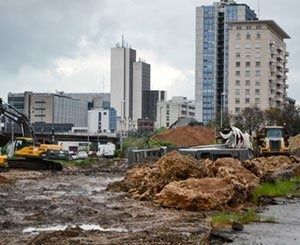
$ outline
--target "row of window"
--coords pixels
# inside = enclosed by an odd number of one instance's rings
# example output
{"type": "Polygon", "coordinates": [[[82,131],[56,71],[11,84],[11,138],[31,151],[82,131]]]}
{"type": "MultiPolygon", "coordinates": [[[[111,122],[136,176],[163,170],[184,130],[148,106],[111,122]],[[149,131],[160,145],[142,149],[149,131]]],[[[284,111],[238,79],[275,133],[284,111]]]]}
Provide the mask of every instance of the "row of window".
{"type": "MultiPolygon", "coordinates": [[[[241,95],[241,89],[235,89],[235,95],[241,95]]],[[[250,95],[251,90],[249,89],[245,89],[245,95],[250,95]]],[[[256,89],[254,90],[255,94],[256,95],[260,95],[260,89],[256,89]]]]}
{"type": "MultiPolygon", "coordinates": [[[[252,71],[249,70],[245,71],[245,75],[246,77],[250,77],[251,76],[251,72],[252,71]]],[[[259,70],[255,70],[255,76],[257,77],[261,76],[261,71],[259,70]]],[[[236,77],[240,77],[241,75],[241,71],[237,70],[235,73],[236,77]]]]}
{"type": "MultiPolygon", "coordinates": [[[[260,67],[261,66],[261,62],[260,61],[256,61],[255,63],[255,67],[260,67]]],[[[251,67],[251,62],[247,61],[246,63],[245,61],[245,67],[249,67],[247,68],[251,67]]],[[[236,67],[241,67],[241,62],[236,62],[236,67]]]]}
{"type": "MultiPolygon", "coordinates": [[[[247,40],[251,40],[252,38],[251,34],[249,33],[248,32],[245,36],[246,41],[247,40]]],[[[240,34],[239,31],[236,35],[236,40],[241,40],[242,38],[241,32],[240,34]]],[[[261,35],[258,31],[258,33],[256,33],[256,38],[257,40],[261,39],[261,35]]]]}
{"type": "MultiPolygon", "coordinates": [[[[252,46],[251,44],[245,44],[245,49],[251,49],[252,48],[252,46]]],[[[236,44],[235,47],[235,49],[241,49],[242,47],[242,45],[240,44],[236,44]]],[[[254,49],[261,49],[261,44],[255,44],[255,46],[253,46],[254,47],[256,48],[254,49]]]]}
{"type": "MultiPolygon", "coordinates": [[[[245,98],[245,102],[246,104],[250,104],[251,102],[251,98],[245,98]]],[[[235,98],[235,104],[240,104],[241,100],[240,98],[235,98]]],[[[260,103],[260,98],[255,98],[255,102],[256,104],[260,103]]]]}
{"type": "MultiPolygon", "coordinates": [[[[247,30],[256,29],[259,29],[257,30],[261,29],[261,25],[257,25],[256,27],[249,25],[248,27],[247,25],[245,29],[247,30]]],[[[237,31],[238,30],[240,30],[244,29],[242,26],[236,26],[237,31]]]]}
{"type": "MultiPolygon", "coordinates": [[[[236,80],[235,82],[235,86],[241,86],[241,81],[240,80],[236,80]]],[[[251,86],[251,81],[250,80],[246,80],[245,82],[245,86],[251,86]]],[[[260,86],[261,85],[260,81],[255,81],[255,86],[260,86]]]]}

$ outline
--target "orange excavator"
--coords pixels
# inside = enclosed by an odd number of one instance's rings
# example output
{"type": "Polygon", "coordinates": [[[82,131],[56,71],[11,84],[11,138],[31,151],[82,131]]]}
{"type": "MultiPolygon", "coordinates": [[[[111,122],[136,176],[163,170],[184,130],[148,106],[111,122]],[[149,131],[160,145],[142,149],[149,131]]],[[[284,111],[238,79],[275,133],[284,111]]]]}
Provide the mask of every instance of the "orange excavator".
{"type": "Polygon", "coordinates": [[[34,131],[26,115],[22,113],[11,105],[4,102],[0,99],[0,115],[3,115],[20,126],[23,137],[18,137],[14,140],[9,142],[4,148],[4,154],[0,156],[0,166],[2,161],[2,166],[6,165],[10,168],[18,168],[38,170],[62,170],[63,166],[59,162],[51,160],[56,152],[62,151],[61,146],[52,144],[41,144],[36,141],[34,131]]]}

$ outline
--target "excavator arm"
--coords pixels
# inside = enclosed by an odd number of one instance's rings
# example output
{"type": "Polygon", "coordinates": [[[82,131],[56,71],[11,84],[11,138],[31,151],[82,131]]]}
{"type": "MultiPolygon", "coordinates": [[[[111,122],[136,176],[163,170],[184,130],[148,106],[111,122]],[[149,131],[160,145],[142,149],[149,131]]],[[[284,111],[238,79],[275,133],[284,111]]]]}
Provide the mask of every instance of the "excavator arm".
{"type": "Polygon", "coordinates": [[[0,99],[0,115],[3,115],[14,122],[20,126],[22,134],[25,137],[29,137],[35,140],[35,136],[34,131],[28,119],[25,114],[22,113],[15,108],[13,106],[2,101],[1,97],[0,99]]]}

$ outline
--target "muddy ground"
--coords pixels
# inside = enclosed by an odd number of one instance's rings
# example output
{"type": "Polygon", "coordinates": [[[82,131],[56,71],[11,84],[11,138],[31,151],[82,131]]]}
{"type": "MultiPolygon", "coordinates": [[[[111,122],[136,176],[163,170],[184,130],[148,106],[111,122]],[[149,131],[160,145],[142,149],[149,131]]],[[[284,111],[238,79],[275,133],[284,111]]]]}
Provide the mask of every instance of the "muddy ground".
{"type": "Polygon", "coordinates": [[[0,186],[0,244],[151,244],[199,244],[210,230],[203,213],[164,209],[159,206],[147,201],[141,202],[130,198],[124,193],[112,193],[105,190],[109,183],[123,178],[127,169],[125,163],[114,163],[110,168],[104,160],[96,166],[82,169],[74,168],[68,168],[60,172],[36,172],[14,170],[1,174],[7,178],[16,180],[13,184],[0,186]]]}

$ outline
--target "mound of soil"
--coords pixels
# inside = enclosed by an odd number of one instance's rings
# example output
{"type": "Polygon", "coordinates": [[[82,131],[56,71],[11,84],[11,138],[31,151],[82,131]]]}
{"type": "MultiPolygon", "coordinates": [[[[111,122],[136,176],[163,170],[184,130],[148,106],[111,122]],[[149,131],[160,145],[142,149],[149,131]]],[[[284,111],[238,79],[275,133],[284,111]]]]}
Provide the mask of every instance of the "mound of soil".
{"type": "Polygon", "coordinates": [[[152,137],[152,139],[161,141],[165,141],[179,147],[190,147],[194,146],[210,144],[213,143],[213,142],[215,138],[213,130],[210,129],[206,127],[200,126],[188,126],[184,127],[180,127],[172,129],[167,130],[163,132],[152,137]]]}
{"type": "Polygon", "coordinates": [[[164,187],[164,188],[160,193],[156,195],[155,202],[159,204],[164,207],[188,210],[193,211],[216,210],[223,210],[229,207],[232,202],[231,200],[234,200],[238,190],[235,189],[233,184],[227,179],[213,178],[208,178],[196,179],[192,178],[184,181],[178,181],[170,183],[164,187]]]}
{"type": "Polygon", "coordinates": [[[209,175],[222,179],[227,178],[235,187],[239,188],[243,198],[247,199],[251,194],[254,189],[259,185],[259,178],[247,169],[243,167],[240,161],[236,159],[232,158],[221,158],[214,161],[206,160],[202,163],[208,170],[211,174],[209,175]]]}
{"type": "Polygon", "coordinates": [[[300,134],[296,135],[298,136],[291,137],[289,141],[290,145],[290,150],[292,154],[295,154],[300,156],[300,134]]]}
{"type": "Polygon", "coordinates": [[[129,192],[133,197],[142,200],[152,200],[156,194],[162,190],[164,186],[171,182],[176,181],[185,180],[189,178],[202,178],[207,176],[206,169],[202,168],[197,160],[189,156],[185,156],[178,153],[179,152],[174,151],[169,153],[158,160],[155,164],[151,165],[138,166],[128,171],[126,176],[124,180],[117,183],[113,183],[112,185],[109,185],[108,190],[121,190],[129,192]]]}
{"type": "Polygon", "coordinates": [[[278,172],[287,168],[297,161],[296,160],[287,156],[270,156],[272,157],[267,157],[257,158],[243,162],[243,166],[249,170],[254,174],[260,178],[264,178],[264,176],[272,174],[278,172]]]}

